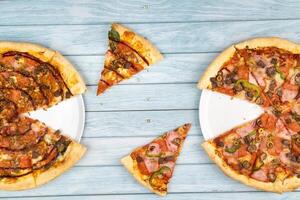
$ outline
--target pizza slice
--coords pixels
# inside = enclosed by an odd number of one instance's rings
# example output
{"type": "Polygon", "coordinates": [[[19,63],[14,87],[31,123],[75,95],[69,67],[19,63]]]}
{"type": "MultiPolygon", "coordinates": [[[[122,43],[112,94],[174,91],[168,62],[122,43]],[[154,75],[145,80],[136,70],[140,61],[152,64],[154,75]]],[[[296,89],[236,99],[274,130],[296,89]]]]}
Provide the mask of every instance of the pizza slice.
{"type": "Polygon", "coordinates": [[[46,109],[74,95],[82,94],[85,91],[86,87],[82,79],[71,63],[59,53],[50,49],[34,44],[29,43],[7,42],[0,42],[0,85],[1,89],[0,93],[1,119],[12,119],[13,117],[23,113],[38,109],[46,109]]]}
{"type": "Polygon", "coordinates": [[[184,142],[188,132],[192,124],[186,124],[181,126],[174,130],[167,132],[161,136],[155,139],[151,142],[143,146],[137,148],[129,155],[121,159],[122,163],[130,173],[134,176],[136,180],[149,189],[155,193],[164,197],[167,193],[167,186],[173,174],[176,161],[181,151],[184,142]]]}
{"type": "Polygon", "coordinates": [[[244,57],[241,55],[239,50],[234,46],[230,46],[217,57],[208,67],[201,78],[198,83],[198,89],[207,89],[218,92],[223,93],[230,96],[235,97],[255,103],[263,107],[267,107],[271,105],[271,103],[265,95],[255,79],[245,61],[244,57]]]}
{"type": "Polygon", "coordinates": [[[23,190],[37,187],[55,178],[74,165],[84,155],[86,148],[73,140],[61,134],[60,131],[55,131],[38,121],[27,117],[19,117],[8,123],[3,124],[0,128],[0,189],[5,190],[23,190]]]}
{"type": "Polygon", "coordinates": [[[108,88],[122,81],[122,80],[131,78],[132,76],[148,67],[153,64],[163,59],[163,57],[157,49],[147,40],[141,36],[135,33],[131,30],[119,24],[112,24],[111,29],[108,34],[109,40],[109,48],[105,55],[104,65],[98,85],[97,95],[99,95],[105,91],[108,88]]]}
{"type": "Polygon", "coordinates": [[[299,172],[291,165],[288,157],[292,156],[290,147],[291,141],[291,136],[281,120],[275,117],[272,113],[266,112],[257,119],[234,129],[212,140],[206,141],[202,145],[210,157],[223,171],[227,175],[247,185],[267,191],[278,192],[290,191],[300,186],[300,181],[299,172]]]}

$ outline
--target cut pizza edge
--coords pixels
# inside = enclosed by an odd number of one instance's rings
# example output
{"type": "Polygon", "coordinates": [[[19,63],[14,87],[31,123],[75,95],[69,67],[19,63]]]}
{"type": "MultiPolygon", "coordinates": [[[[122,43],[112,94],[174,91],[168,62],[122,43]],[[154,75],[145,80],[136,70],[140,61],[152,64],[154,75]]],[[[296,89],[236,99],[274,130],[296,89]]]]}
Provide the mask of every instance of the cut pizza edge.
{"type": "Polygon", "coordinates": [[[154,193],[155,193],[161,196],[165,196],[167,195],[167,191],[163,192],[156,190],[150,186],[150,184],[142,179],[141,177],[142,175],[138,172],[139,171],[134,169],[134,161],[131,157],[130,155],[126,156],[121,159],[121,162],[128,171],[129,172],[130,172],[137,181],[145,187],[147,188],[154,193]]]}
{"type": "Polygon", "coordinates": [[[56,178],[72,167],[82,158],[86,151],[86,147],[64,135],[61,135],[71,141],[64,153],[61,157],[54,161],[49,168],[41,169],[34,170],[28,174],[23,176],[10,178],[9,177],[1,178],[0,183],[0,190],[15,191],[31,189],[38,187],[56,178]]]}
{"type": "Polygon", "coordinates": [[[136,51],[146,59],[149,65],[151,65],[163,59],[163,55],[160,52],[151,42],[135,32],[131,29],[120,24],[114,23],[113,23],[111,27],[119,33],[120,37],[120,41],[125,43],[130,46],[130,47],[136,51]]]}
{"type": "Polygon", "coordinates": [[[216,76],[219,70],[225,62],[231,58],[236,51],[236,49],[250,48],[251,49],[262,47],[275,47],[289,51],[296,54],[300,54],[300,44],[295,43],[288,40],[277,37],[262,37],[260,38],[255,38],[243,41],[239,43],[231,45],[231,46],[226,49],[215,58],[207,68],[199,80],[197,86],[200,89],[208,89],[206,88],[210,86],[210,78],[216,76]]]}
{"type": "Polygon", "coordinates": [[[100,78],[98,82],[97,96],[100,95],[109,88],[119,83],[124,80],[129,79],[136,74],[147,68],[151,65],[156,63],[163,59],[163,56],[160,52],[151,42],[140,35],[136,33],[132,30],[119,24],[113,23],[110,30],[108,35],[109,43],[109,47],[105,55],[104,60],[104,66],[101,72],[100,78]],[[112,70],[109,63],[115,63],[112,70]],[[118,49],[119,53],[115,53],[113,49],[118,49]],[[122,60],[122,62],[118,63],[117,60],[122,60]]]}
{"type": "Polygon", "coordinates": [[[51,49],[38,44],[24,42],[4,41],[0,41],[0,53],[6,53],[4,52],[14,51],[18,52],[27,53],[39,59],[43,62],[48,63],[55,67],[59,72],[64,82],[72,94],[72,95],[76,95],[84,93],[86,89],[86,86],[83,79],[79,73],[71,63],[62,55],[57,51],[51,49]]]}
{"type": "Polygon", "coordinates": [[[229,166],[221,157],[216,154],[216,148],[212,141],[206,141],[205,142],[201,144],[201,145],[205,151],[212,161],[214,161],[223,172],[223,173],[232,178],[248,186],[256,188],[261,190],[278,193],[281,193],[295,190],[297,188],[300,186],[300,179],[296,177],[294,177],[288,178],[283,181],[282,181],[278,179],[274,181],[276,182],[265,182],[259,181],[244,175],[238,173],[229,166]]]}
{"type": "MultiPolygon", "coordinates": [[[[143,180],[142,178],[143,174],[137,169],[137,161],[133,160],[134,159],[130,156],[132,155],[130,154],[121,159],[121,162],[131,175],[142,185],[147,188],[154,193],[161,196],[166,196],[168,191],[167,190],[163,191],[156,190],[155,188],[151,187],[149,180],[143,180]]],[[[177,128],[172,130],[172,131],[179,130],[180,133],[179,134],[183,137],[183,141],[182,139],[180,147],[177,151],[178,153],[176,156],[174,163],[176,166],[176,162],[178,158],[179,157],[185,141],[187,135],[191,127],[191,124],[189,123],[187,124],[185,124],[177,128]]],[[[173,170],[169,179],[171,179],[173,175],[174,169],[173,167],[173,170]]],[[[149,143],[145,144],[147,145],[152,143],[155,139],[149,143]]],[[[131,152],[133,152],[139,148],[141,147],[138,147],[131,152]]],[[[167,132],[162,135],[163,137],[164,135],[169,132],[167,132]]],[[[158,138],[161,137],[160,135],[158,138]]],[[[160,167],[159,171],[161,169],[160,167]]],[[[167,185],[169,183],[168,181],[167,185]]],[[[154,171],[153,174],[155,173],[154,171]]]]}

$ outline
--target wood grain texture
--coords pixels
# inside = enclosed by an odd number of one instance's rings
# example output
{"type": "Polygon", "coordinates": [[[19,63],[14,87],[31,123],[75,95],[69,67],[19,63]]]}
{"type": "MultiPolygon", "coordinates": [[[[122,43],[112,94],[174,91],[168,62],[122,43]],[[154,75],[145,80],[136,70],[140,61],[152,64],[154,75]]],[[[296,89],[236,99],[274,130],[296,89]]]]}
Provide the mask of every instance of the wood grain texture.
{"type": "Polygon", "coordinates": [[[129,110],[159,110],[182,109],[197,109],[198,107],[200,92],[201,91],[196,88],[196,84],[165,84],[143,85],[118,85],[113,87],[100,96],[96,96],[96,86],[89,86],[88,91],[84,94],[84,98],[86,103],[86,111],[106,111],[129,110]]]}
{"type": "Polygon", "coordinates": [[[83,1],[53,0],[21,0],[11,1],[0,1],[0,30],[1,40],[13,40],[39,43],[57,50],[66,55],[83,76],[88,86],[88,90],[84,95],[87,113],[84,133],[82,143],[88,147],[87,155],[72,169],[48,184],[36,189],[18,192],[10,192],[0,191],[0,198],[51,199],[57,200],[66,199],[102,199],[113,200],[160,199],[138,184],[133,179],[120,164],[119,159],[137,146],[142,145],[165,132],[187,122],[193,123],[170,185],[170,193],[165,199],[179,200],[188,199],[243,199],[247,200],[282,199],[299,200],[300,192],[287,193],[282,195],[260,192],[239,183],[225,176],[211,161],[200,146],[203,139],[198,118],[198,103],[201,92],[196,87],[196,82],[207,66],[218,53],[233,43],[253,37],[268,36],[277,36],[300,42],[299,28],[300,24],[300,2],[295,0],[284,1],[270,0],[263,1],[203,0],[176,1],[162,0],[155,1],[143,0],[109,1],[87,0],[83,1]],[[101,96],[96,97],[96,86],[103,63],[103,56],[107,48],[107,33],[111,22],[121,22],[152,41],[165,56],[163,61],[114,87],[101,96]]]}
{"type": "Polygon", "coordinates": [[[123,22],[175,22],[198,21],[213,21],[236,20],[246,20],[279,19],[300,18],[300,8],[298,2],[294,0],[287,2],[272,0],[263,1],[255,0],[249,1],[217,0],[213,1],[207,0],[200,1],[194,0],[185,1],[175,0],[177,1],[161,0],[157,1],[145,0],[116,1],[112,4],[109,0],[100,1],[94,0],[88,0],[82,1],[78,0],[72,1],[65,0],[41,1],[27,0],[26,2],[18,1],[15,3],[10,3],[10,1],[1,1],[0,6],[0,11],[2,14],[0,17],[0,24],[11,25],[34,24],[72,24],[109,23],[113,21],[123,22]]]}
{"type": "MultiPolygon", "coordinates": [[[[172,193],[163,198],[165,200],[175,200],[173,199],[180,200],[204,200],[213,199],[218,200],[231,199],[254,200],[252,199],[259,200],[264,200],[268,199],[277,200],[282,200],[286,199],[293,200],[298,200],[300,197],[300,193],[298,192],[288,193],[280,195],[276,194],[257,192],[246,193],[244,192],[228,193],[224,193],[219,193],[172,193]]],[[[96,200],[100,199],[111,200],[141,200],[139,199],[146,200],[161,200],[162,198],[158,196],[154,196],[154,194],[137,194],[133,195],[129,194],[125,194],[123,195],[105,195],[73,196],[47,197],[39,197],[39,199],[56,200],[63,200],[68,199],[76,200],[87,199],[96,200]]],[[[37,198],[24,198],[24,200],[34,200],[37,198]]]]}
{"type": "Polygon", "coordinates": [[[163,111],[157,110],[159,111],[132,111],[98,112],[87,112],[85,130],[83,137],[137,137],[151,136],[154,137],[166,131],[171,130],[182,124],[187,123],[192,123],[192,127],[190,131],[189,130],[189,135],[201,135],[201,131],[199,125],[198,114],[198,110],[175,110],[163,111]]]}
{"type": "MultiPolygon", "coordinates": [[[[300,43],[300,36],[298,28],[300,25],[300,20],[272,20],[270,21],[247,21],[225,22],[206,22],[184,23],[166,23],[144,24],[125,24],[147,38],[157,46],[159,50],[165,53],[182,53],[217,52],[223,50],[230,45],[237,42],[254,37],[271,36],[276,36],[286,38],[300,43]]],[[[107,49],[107,33],[110,25],[62,25],[32,26],[1,26],[0,35],[5,36],[5,40],[11,40],[35,42],[40,43],[60,51],[65,55],[81,55],[104,54],[107,49]]]]}
{"type": "MultiPolygon", "coordinates": [[[[201,53],[199,54],[166,54],[164,60],[152,66],[148,69],[141,72],[131,78],[120,83],[121,84],[130,84],[171,83],[194,83],[198,82],[199,76],[213,59],[217,55],[214,53],[201,53]]],[[[76,67],[81,74],[88,85],[95,85],[98,83],[100,72],[103,68],[103,61],[104,56],[100,55],[95,55],[91,56],[66,56],[76,67]]]]}

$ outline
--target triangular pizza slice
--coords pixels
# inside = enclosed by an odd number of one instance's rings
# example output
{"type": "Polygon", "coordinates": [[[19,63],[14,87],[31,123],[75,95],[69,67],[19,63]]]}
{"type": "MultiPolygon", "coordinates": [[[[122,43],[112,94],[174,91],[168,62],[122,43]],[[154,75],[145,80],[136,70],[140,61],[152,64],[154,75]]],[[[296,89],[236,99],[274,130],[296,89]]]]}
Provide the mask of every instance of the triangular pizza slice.
{"type": "Polygon", "coordinates": [[[184,143],[185,139],[190,128],[192,124],[185,124],[175,129],[165,133],[161,136],[155,139],[151,142],[143,146],[137,148],[129,155],[121,159],[122,163],[127,169],[135,178],[139,182],[143,185],[148,188],[155,193],[164,197],[167,193],[167,186],[173,174],[175,165],[184,143]]]}
{"type": "Polygon", "coordinates": [[[97,95],[99,95],[105,91],[108,88],[122,81],[122,80],[131,78],[135,74],[141,71],[146,68],[150,65],[155,63],[163,59],[163,57],[157,49],[147,40],[141,36],[135,33],[131,30],[119,24],[112,24],[111,29],[108,34],[109,42],[109,48],[105,55],[104,65],[98,85],[97,95]]]}
{"type": "Polygon", "coordinates": [[[0,189],[5,190],[21,190],[33,188],[44,184],[60,175],[65,171],[73,166],[84,155],[86,148],[73,140],[48,127],[43,123],[37,120],[26,117],[19,117],[8,123],[4,123],[0,128],[0,189]]]}

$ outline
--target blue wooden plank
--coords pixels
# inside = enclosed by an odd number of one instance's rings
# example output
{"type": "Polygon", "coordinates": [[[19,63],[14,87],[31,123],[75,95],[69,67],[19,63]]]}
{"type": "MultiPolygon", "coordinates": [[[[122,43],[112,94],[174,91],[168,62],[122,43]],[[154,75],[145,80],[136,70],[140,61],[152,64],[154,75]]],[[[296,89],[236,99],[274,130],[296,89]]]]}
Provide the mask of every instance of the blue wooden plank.
{"type": "Polygon", "coordinates": [[[201,133],[199,125],[198,116],[198,110],[171,110],[169,111],[129,111],[121,112],[123,111],[109,112],[87,112],[85,128],[84,137],[138,137],[151,136],[153,137],[158,135],[165,131],[171,130],[180,125],[186,123],[192,123],[192,127],[188,135],[200,135],[201,133]]]}
{"type": "MultiPolygon", "coordinates": [[[[300,25],[300,20],[273,20],[271,21],[257,21],[235,22],[211,22],[189,23],[166,23],[144,24],[129,24],[130,27],[150,40],[164,53],[184,53],[207,52],[218,52],[230,45],[237,42],[254,37],[277,36],[300,42],[300,37],[298,28],[300,25]]],[[[60,26],[51,25],[47,26],[0,26],[0,31],[1,39],[8,40],[27,41],[41,43],[56,49],[67,55],[81,55],[104,54],[107,49],[107,32],[110,25],[62,25],[60,26]]]]}
{"type": "Polygon", "coordinates": [[[196,88],[196,84],[192,84],[170,84],[138,85],[118,85],[113,87],[100,96],[96,96],[96,86],[89,86],[88,91],[84,94],[84,98],[86,103],[86,111],[108,111],[131,110],[153,110],[186,109],[198,109],[199,97],[201,92],[196,88]]]}
{"type": "Polygon", "coordinates": [[[10,1],[0,1],[0,24],[10,25],[37,24],[73,24],[104,23],[109,23],[113,21],[128,22],[175,22],[198,21],[212,21],[235,20],[283,19],[294,18],[300,18],[300,8],[297,1],[288,1],[290,2],[272,0],[264,1],[256,0],[248,1],[244,0],[240,1],[228,0],[213,0],[215,1],[205,0],[199,1],[195,0],[183,1],[179,0],[173,1],[130,0],[114,1],[113,3],[109,0],[100,1],[94,0],[87,0],[83,1],[77,0],[70,1],[66,0],[38,1],[31,0],[24,1],[20,0],[13,3],[10,1]]]}

